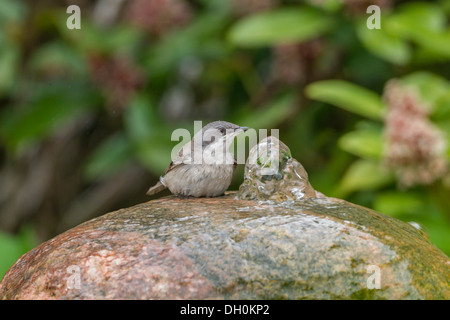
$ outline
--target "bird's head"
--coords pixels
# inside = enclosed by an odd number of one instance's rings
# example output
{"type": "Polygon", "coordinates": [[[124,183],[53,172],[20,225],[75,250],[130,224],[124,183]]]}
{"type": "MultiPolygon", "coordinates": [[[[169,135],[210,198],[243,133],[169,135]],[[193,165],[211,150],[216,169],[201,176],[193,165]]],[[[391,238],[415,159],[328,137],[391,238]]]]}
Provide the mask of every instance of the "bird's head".
{"type": "Polygon", "coordinates": [[[226,147],[230,146],[234,138],[239,134],[248,130],[248,127],[243,127],[229,122],[223,121],[216,121],[208,124],[203,127],[201,131],[202,133],[202,146],[205,147],[219,142],[221,143],[226,142],[226,147]]]}

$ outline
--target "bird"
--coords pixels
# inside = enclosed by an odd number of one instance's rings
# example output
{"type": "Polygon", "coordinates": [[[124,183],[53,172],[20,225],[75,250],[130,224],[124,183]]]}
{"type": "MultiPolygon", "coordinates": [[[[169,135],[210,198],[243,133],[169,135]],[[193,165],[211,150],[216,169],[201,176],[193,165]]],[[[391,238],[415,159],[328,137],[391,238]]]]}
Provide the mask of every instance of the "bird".
{"type": "Polygon", "coordinates": [[[158,182],[147,191],[147,195],[153,195],[162,191],[168,188],[172,194],[182,198],[191,197],[215,197],[223,195],[231,183],[234,171],[237,165],[237,162],[233,154],[229,152],[229,148],[237,135],[248,130],[248,127],[244,127],[225,121],[214,121],[206,125],[195,134],[191,141],[185,144],[171,162],[158,182]]]}

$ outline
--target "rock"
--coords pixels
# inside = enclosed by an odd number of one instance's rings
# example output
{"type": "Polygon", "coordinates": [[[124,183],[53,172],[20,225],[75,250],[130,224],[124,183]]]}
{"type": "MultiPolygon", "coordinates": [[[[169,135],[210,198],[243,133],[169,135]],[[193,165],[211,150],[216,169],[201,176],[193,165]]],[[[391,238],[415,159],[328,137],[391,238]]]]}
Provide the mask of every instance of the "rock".
{"type": "Polygon", "coordinates": [[[430,243],[421,231],[406,223],[345,201],[326,197],[309,197],[300,201],[266,202],[238,199],[235,192],[219,198],[180,199],[170,196],[104,215],[80,225],[40,245],[21,257],[6,274],[0,285],[0,299],[450,299],[450,287],[449,258],[430,243]],[[376,289],[379,278],[381,287],[376,289]]]}

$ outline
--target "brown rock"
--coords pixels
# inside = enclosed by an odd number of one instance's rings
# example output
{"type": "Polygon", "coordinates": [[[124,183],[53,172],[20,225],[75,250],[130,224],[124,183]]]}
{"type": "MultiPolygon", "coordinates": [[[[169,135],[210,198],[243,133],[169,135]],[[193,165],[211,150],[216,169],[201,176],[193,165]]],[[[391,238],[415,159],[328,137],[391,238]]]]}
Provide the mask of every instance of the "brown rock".
{"type": "Polygon", "coordinates": [[[431,244],[421,232],[410,225],[360,206],[332,198],[310,198],[303,200],[276,203],[235,199],[236,192],[217,198],[181,199],[171,196],[110,213],[80,225],[40,245],[20,258],[8,272],[0,284],[0,299],[7,299],[363,299],[450,299],[450,278],[448,257],[431,244]],[[381,289],[369,289],[367,285],[373,277],[371,266],[380,270],[381,289]]]}

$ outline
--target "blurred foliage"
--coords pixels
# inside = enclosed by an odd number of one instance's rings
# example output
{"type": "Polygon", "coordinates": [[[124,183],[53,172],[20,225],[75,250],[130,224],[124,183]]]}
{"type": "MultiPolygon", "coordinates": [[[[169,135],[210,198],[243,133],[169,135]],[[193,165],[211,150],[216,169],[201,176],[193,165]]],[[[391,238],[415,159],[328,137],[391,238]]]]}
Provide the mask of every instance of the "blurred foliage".
{"type": "MultiPolygon", "coordinates": [[[[413,90],[418,104],[425,106],[424,116],[418,121],[426,127],[436,127],[446,140],[445,161],[447,168],[450,160],[450,57],[449,0],[429,2],[378,0],[374,1],[354,0],[140,0],[118,1],[50,1],[0,0],[0,182],[0,277],[20,254],[30,249],[30,238],[35,238],[35,244],[97,215],[146,200],[145,191],[164,171],[176,141],[170,141],[172,131],[179,127],[193,128],[193,120],[211,121],[221,119],[258,129],[279,128],[281,139],[308,171],[313,186],[327,195],[341,197],[406,221],[415,221],[423,226],[433,242],[450,255],[450,178],[448,171],[432,181],[405,186],[396,169],[387,164],[390,131],[387,127],[391,106],[387,98],[387,84],[395,78],[406,88],[413,90]],[[66,7],[72,4],[81,6],[82,30],[68,30],[66,7]],[[381,29],[368,29],[366,8],[372,4],[381,6],[381,29]]],[[[231,189],[237,189],[242,180],[242,165],[236,174],[231,189]]],[[[414,168],[421,168],[421,158],[414,168]]]]}
{"type": "Polygon", "coordinates": [[[27,252],[32,249],[35,245],[35,241],[33,238],[33,230],[28,226],[24,226],[17,235],[11,235],[3,233],[0,233],[0,252],[1,256],[0,265],[0,274],[2,277],[11,266],[23,253],[27,252]]]}

